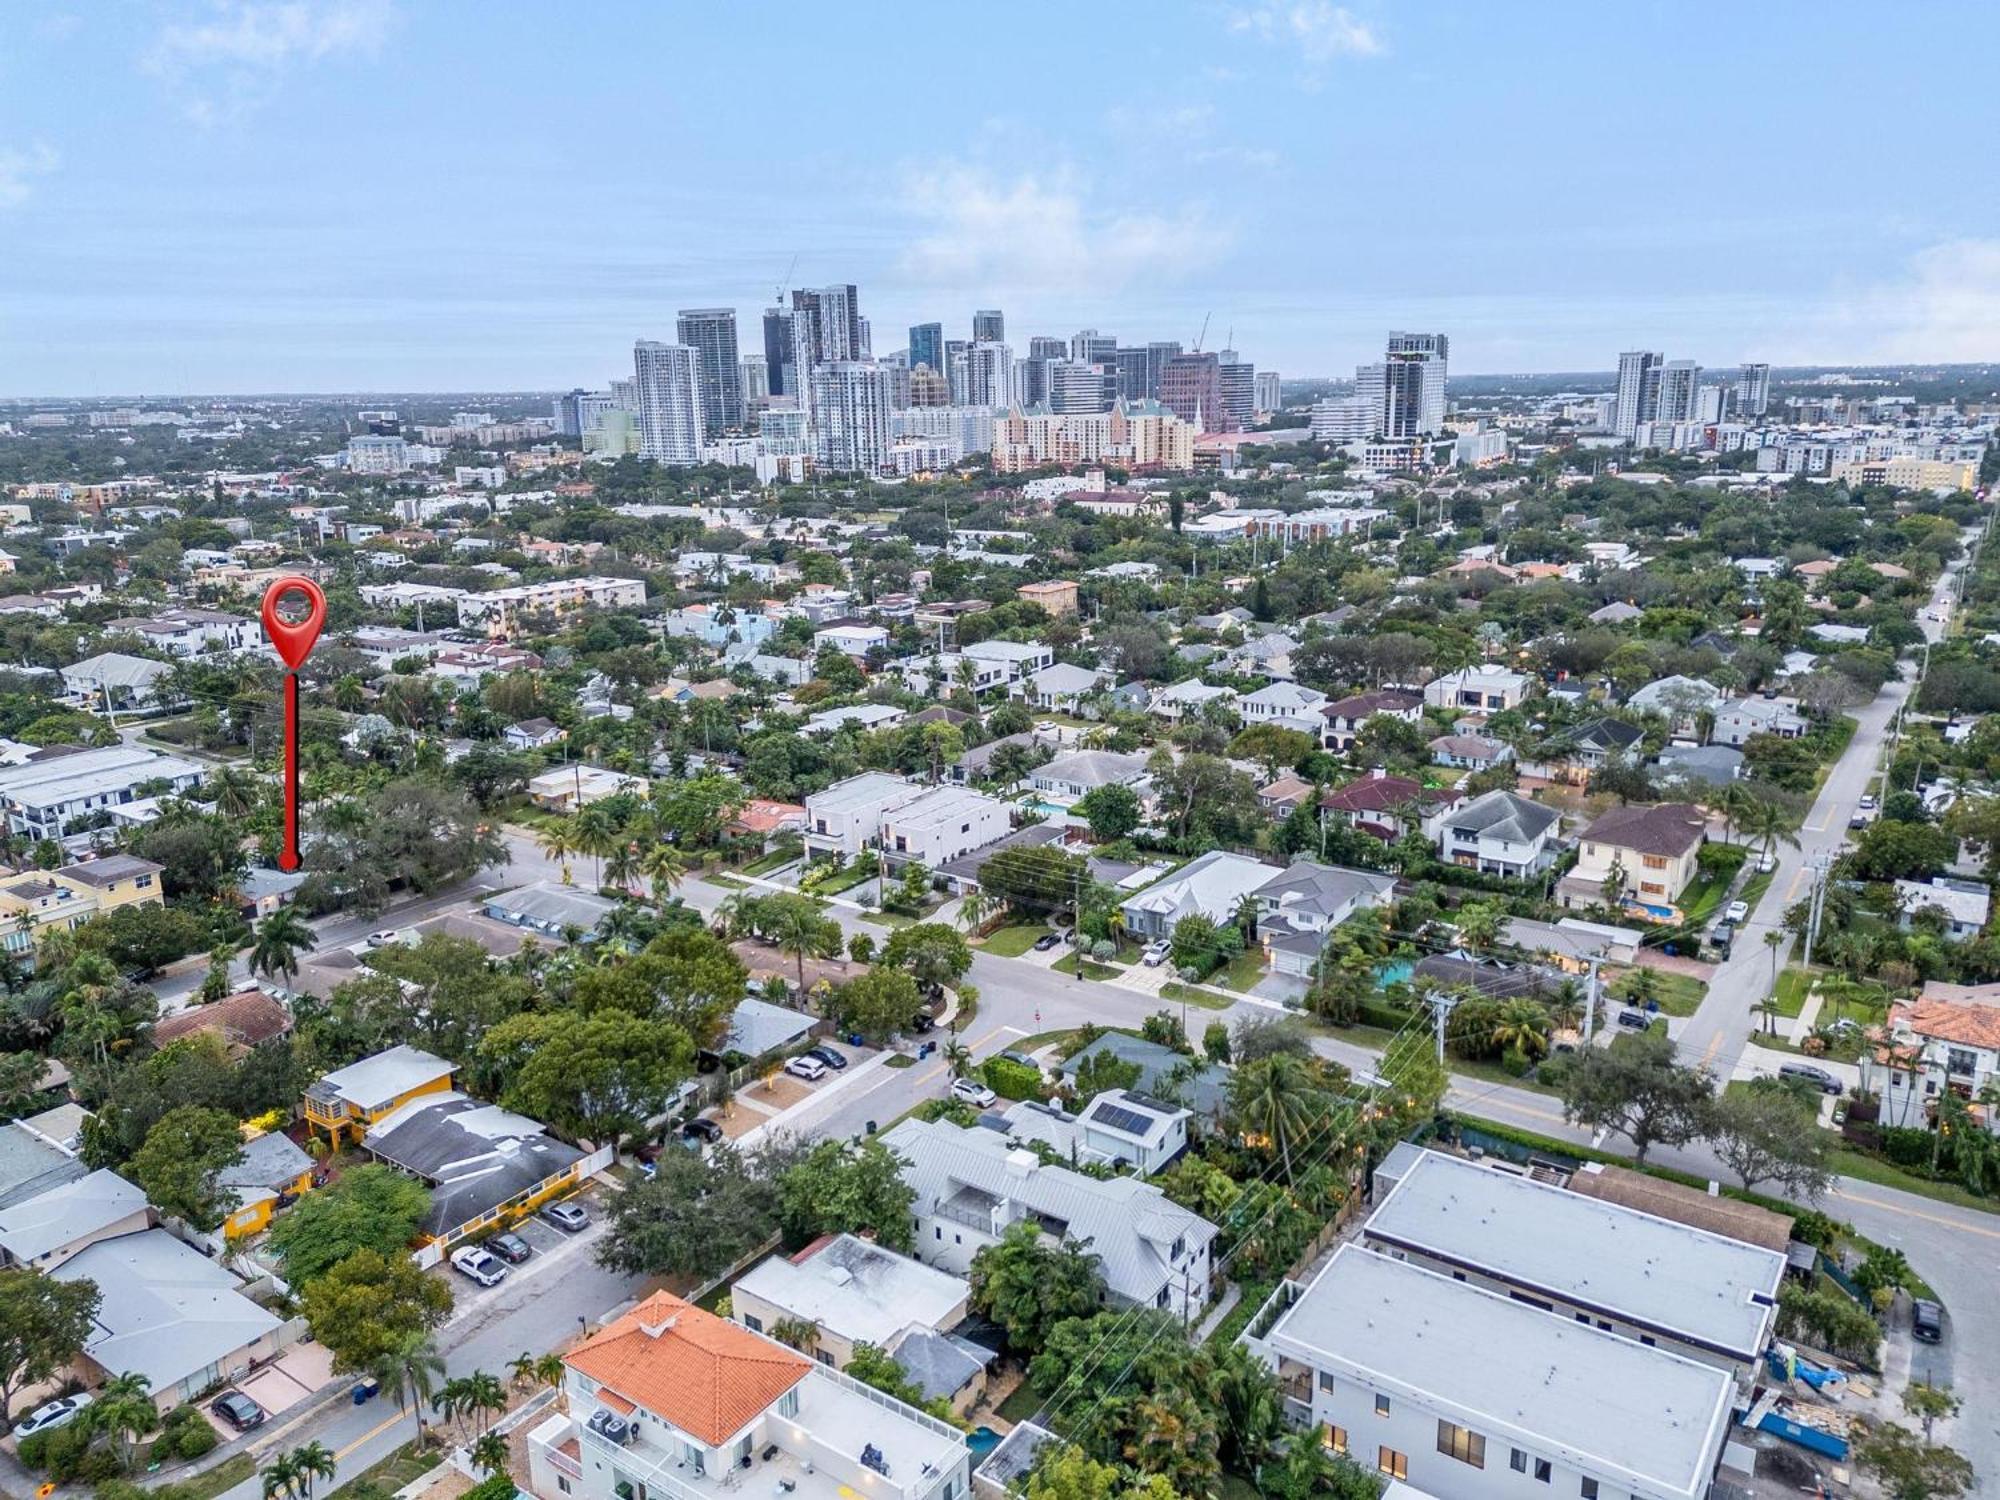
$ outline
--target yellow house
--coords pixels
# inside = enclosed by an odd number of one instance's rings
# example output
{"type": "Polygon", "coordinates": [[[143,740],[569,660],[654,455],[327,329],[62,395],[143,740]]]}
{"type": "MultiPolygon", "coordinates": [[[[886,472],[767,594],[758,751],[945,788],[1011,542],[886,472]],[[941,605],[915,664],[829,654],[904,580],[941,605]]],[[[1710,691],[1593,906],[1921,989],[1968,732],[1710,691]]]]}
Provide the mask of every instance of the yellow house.
{"type": "Polygon", "coordinates": [[[418,1097],[451,1091],[454,1066],[450,1062],[408,1045],[400,1045],[326,1075],[306,1091],[303,1108],[309,1125],[325,1133],[336,1148],[358,1142],[372,1125],[418,1097]]]}
{"type": "Polygon", "coordinates": [[[258,1135],[245,1142],[243,1158],[222,1172],[219,1182],[236,1193],[237,1205],[221,1227],[226,1238],[232,1241],[262,1232],[268,1226],[277,1208],[307,1193],[313,1186],[314,1163],[308,1154],[286,1136],[273,1132],[258,1135]]]}
{"type": "Polygon", "coordinates": [[[96,915],[125,906],[163,903],[162,866],[130,855],[114,854],[45,871],[26,871],[0,878],[0,948],[20,958],[28,958],[47,932],[71,930],[96,915]]]}

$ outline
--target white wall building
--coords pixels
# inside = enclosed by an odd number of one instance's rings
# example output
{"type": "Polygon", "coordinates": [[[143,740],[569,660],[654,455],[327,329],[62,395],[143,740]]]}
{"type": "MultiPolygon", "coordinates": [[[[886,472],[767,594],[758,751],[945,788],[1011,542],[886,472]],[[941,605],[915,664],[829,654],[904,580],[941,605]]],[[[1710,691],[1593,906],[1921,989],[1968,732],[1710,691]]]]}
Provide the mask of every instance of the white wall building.
{"type": "Polygon", "coordinates": [[[701,366],[699,351],[685,345],[643,340],[635,343],[634,364],[641,456],[674,466],[692,466],[700,462],[704,435],[702,415],[701,366]]]}

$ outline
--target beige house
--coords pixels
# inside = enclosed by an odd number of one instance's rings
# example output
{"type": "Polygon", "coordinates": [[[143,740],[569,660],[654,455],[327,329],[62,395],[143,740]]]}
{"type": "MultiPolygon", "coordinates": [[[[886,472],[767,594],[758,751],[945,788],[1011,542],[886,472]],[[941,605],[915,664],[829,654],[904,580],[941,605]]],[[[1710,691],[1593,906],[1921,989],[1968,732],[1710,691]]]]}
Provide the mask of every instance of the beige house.
{"type": "Polygon", "coordinates": [[[1593,822],[1580,836],[1578,863],[1559,884],[1556,894],[1566,907],[1603,904],[1607,882],[1618,873],[1623,905],[1657,921],[1679,921],[1678,899],[1697,874],[1699,850],[1707,838],[1705,813],[1691,804],[1673,803],[1650,806],[1627,805],[1612,809],[1593,822]]]}

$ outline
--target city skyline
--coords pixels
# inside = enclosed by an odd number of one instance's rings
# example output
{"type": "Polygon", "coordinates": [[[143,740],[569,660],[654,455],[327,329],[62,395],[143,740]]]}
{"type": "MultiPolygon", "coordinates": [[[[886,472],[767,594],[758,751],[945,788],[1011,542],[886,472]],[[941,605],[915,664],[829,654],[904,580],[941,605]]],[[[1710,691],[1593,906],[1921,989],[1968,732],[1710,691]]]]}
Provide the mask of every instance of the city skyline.
{"type": "Polygon", "coordinates": [[[210,391],[564,390],[618,374],[635,339],[675,340],[680,309],[734,308],[741,351],[757,350],[763,310],[802,286],[859,285],[879,357],[924,322],[966,340],[977,309],[999,309],[1010,345],[1096,328],[1127,347],[1163,340],[1240,350],[1261,369],[1334,377],[1371,358],[1387,328],[1447,329],[1465,373],[1608,371],[1626,349],[1669,349],[1703,368],[2000,358],[2000,204],[1984,159],[1949,147],[1981,138],[1988,113],[1976,65],[2000,20],[1973,6],[1940,8],[1891,29],[1858,6],[1825,7],[1805,29],[1779,14],[1744,13],[1721,38],[1660,13],[1412,11],[1297,3],[1166,7],[1137,35],[1117,11],[1065,15],[1065,45],[1119,60],[1123,85],[1080,96],[1034,24],[977,36],[952,18],[918,35],[851,11],[794,17],[787,44],[826,63],[791,73],[785,110],[753,108],[769,40],[734,17],[612,6],[539,30],[497,24],[469,7],[380,0],[252,1],[105,15],[57,10],[11,36],[0,58],[0,230],[10,313],[0,324],[0,396],[73,396],[210,391]],[[1846,131],[1834,171],[1854,189],[1801,202],[1782,188],[1804,148],[1865,101],[1870,111],[1921,113],[1940,147],[1913,167],[1894,132],[1846,131]],[[1643,166],[1618,147],[1617,111],[1671,93],[1683,115],[1729,120],[1729,129],[1651,138],[1643,166]],[[995,84],[970,107],[950,58],[975,43],[995,84]],[[680,55],[714,56],[659,102],[656,63],[680,55]],[[1558,67],[1562,88],[1522,87],[1558,67]],[[1784,90],[1765,72],[1784,55],[1784,90]]]}

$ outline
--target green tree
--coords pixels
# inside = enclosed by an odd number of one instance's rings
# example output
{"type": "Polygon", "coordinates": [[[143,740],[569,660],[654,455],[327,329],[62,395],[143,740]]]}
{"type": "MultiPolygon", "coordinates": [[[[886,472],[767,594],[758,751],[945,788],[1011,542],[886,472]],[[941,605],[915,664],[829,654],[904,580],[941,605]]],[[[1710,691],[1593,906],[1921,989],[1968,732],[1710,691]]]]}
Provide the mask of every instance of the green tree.
{"type": "Polygon", "coordinates": [[[1108,841],[1124,838],[1139,827],[1143,817],[1142,801],[1133,787],[1122,783],[1108,783],[1090,790],[1077,804],[1075,810],[1086,818],[1094,837],[1108,841]]]}
{"type": "Polygon", "coordinates": [[[877,970],[854,978],[838,988],[829,1002],[829,1012],[837,1016],[842,1029],[855,1031],[874,1042],[908,1028],[925,1004],[914,979],[907,973],[888,970],[877,970]]]}
{"type": "Polygon", "coordinates": [[[586,1015],[570,1011],[529,1012],[494,1026],[480,1046],[480,1059],[502,1080],[501,1103],[544,1122],[565,1136],[596,1144],[613,1144],[640,1129],[646,1120],[662,1110],[676,1085],[691,1073],[695,1047],[687,1031],[673,1023],[648,1020],[612,1009],[586,1015]]]}
{"type": "Polygon", "coordinates": [[[291,906],[281,907],[262,918],[255,927],[248,962],[251,971],[274,977],[281,974],[288,978],[297,974],[299,953],[309,949],[315,940],[314,934],[301,914],[291,906]]]}
{"type": "Polygon", "coordinates": [[[1102,1050],[1085,1057],[1070,1070],[1070,1088],[1072,1103],[1079,1108],[1100,1093],[1110,1090],[1129,1090],[1137,1087],[1142,1073],[1140,1065],[1135,1061],[1127,1060],[1108,1050],[1102,1050]]]}
{"type": "Polygon", "coordinates": [[[1832,1184],[1825,1138],[1818,1125],[1816,1105],[1804,1105],[1791,1091],[1780,1086],[1753,1088],[1720,1094],[1710,1108],[1709,1139],[1719,1158],[1736,1174],[1746,1191],[1767,1180],[1779,1182],[1790,1195],[1815,1203],[1832,1184]]]}
{"type": "Polygon", "coordinates": [[[972,951],[964,936],[945,923],[913,923],[894,930],[881,951],[880,962],[887,967],[905,970],[921,988],[933,992],[955,985],[971,967],[972,951]]]}
{"type": "Polygon", "coordinates": [[[1053,1327],[1068,1319],[1089,1316],[1098,1309],[1105,1290],[1098,1256],[1074,1240],[1051,1243],[1034,1222],[1020,1221],[1010,1225],[999,1242],[980,1249],[970,1266],[971,1305],[1002,1328],[1011,1349],[1024,1357],[1039,1352],[1053,1327]]]}
{"type": "Polygon", "coordinates": [[[1950,1388],[1937,1386],[1925,1381],[1912,1381],[1904,1390],[1902,1401],[1905,1412],[1921,1422],[1925,1444],[1932,1443],[1935,1423],[1939,1420],[1955,1417],[1961,1409],[1961,1401],[1950,1388]]]}
{"type": "Polygon", "coordinates": [[[387,1258],[406,1249],[430,1208],[431,1192],[420,1183],[387,1166],[370,1164],[348,1169],[329,1187],[308,1194],[275,1222],[268,1240],[282,1262],[287,1280],[296,1286],[310,1282],[359,1251],[372,1250],[387,1258]]]}
{"type": "Polygon", "coordinates": [[[100,1296],[97,1286],[89,1280],[60,1281],[37,1269],[0,1269],[0,1426],[10,1426],[13,1400],[24,1390],[42,1384],[77,1357],[94,1328],[100,1296]]]}
{"type": "Polygon", "coordinates": [[[779,1229],[779,1196],[776,1184],[756,1171],[740,1153],[725,1143],[704,1155],[678,1150],[661,1153],[653,1177],[613,1196],[609,1227],[597,1246],[597,1260],[609,1269],[632,1275],[680,1277],[701,1281],[717,1276],[772,1239],[779,1229]]]}
{"type": "Polygon", "coordinates": [[[356,1252],[305,1284],[301,1300],[303,1313],[315,1339],[332,1353],[337,1368],[346,1372],[370,1370],[409,1333],[426,1334],[442,1325],[454,1306],[450,1285],[442,1278],[425,1274],[406,1254],[365,1249],[356,1252]]]}
{"type": "Polygon", "coordinates": [[[1971,1462],[1951,1448],[1928,1444],[1904,1427],[1885,1422],[1872,1425],[1853,1449],[1856,1465],[1876,1478],[1891,1500],[1954,1500],[1973,1491],[1976,1474],[1971,1462]]]}
{"type": "Polygon", "coordinates": [[[428,1434],[423,1409],[435,1394],[445,1369],[445,1363],[428,1332],[422,1329],[408,1328],[401,1330],[370,1367],[370,1372],[380,1384],[394,1391],[399,1409],[413,1412],[417,1426],[416,1446],[421,1450],[426,1444],[428,1434]]]}
{"type": "Polygon", "coordinates": [[[1237,1067],[1230,1075],[1229,1104],[1231,1115],[1241,1132],[1267,1142],[1273,1155],[1282,1163],[1288,1184],[1295,1179],[1295,1152],[1302,1148],[1325,1106],[1325,1097],[1308,1063],[1291,1053],[1277,1053],[1237,1067]]]}
{"type": "Polygon", "coordinates": [[[244,1143],[237,1119],[222,1111],[189,1104],[167,1112],[148,1132],[144,1142],[129,1164],[129,1174],[145,1192],[149,1202],[163,1213],[206,1233],[216,1231],[240,1200],[237,1191],[220,1183],[222,1171],[244,1159],[244,1143]]]}
{"type": "Polygon", "coordinates": [[[1681,1145],[1704,1133],[1708,1126],[1714,1096],[1713,1081],[1707,1071],[1679,1065],[1671,1039],[1653,1032],[1621,1039],[1618,1046],[1588,1049],[1577,1056],[1562,1078],[1565,1117],[1573,1124],[1619,1132],[1632,1142],[1636,1159],[1643,1163],[1653,1145],[1681,1145]]]}
{"type": "Polygon", "coordinates": [[[1100,1462],[1075,1444],[1048,1444],[1040,1451],[1026,1484],[1027,1500],[1180,1500],[1170,1481],[1163,1475],[1140,1475],[1118,1464],[1100,1462]]]}
{"type": "Polygon", "coordinates": [[[83,1417],[90,1430],[106,1434],[112,1438],[121,1470],[130,1473],[135,1458],[137,1441],[159,1427],[159,1413],[149,1392],[150,1380],[139,1372],[126,1372],[107,1380],[97,1391],[95,1401],[83,1417]]]}
{"type": "Polygon", "coordinates": [[[877,1138],[857,1145],[839,1138],[818,1141],[778,1173],[778,1201],[781,1224],[790,1243],[800,1246],[823,1234],[869,1232],[890,1249],[909,1251],[913,1241],[911,1209],[915,1194],[902,1178],[903,1161],[877,1138]]]}

